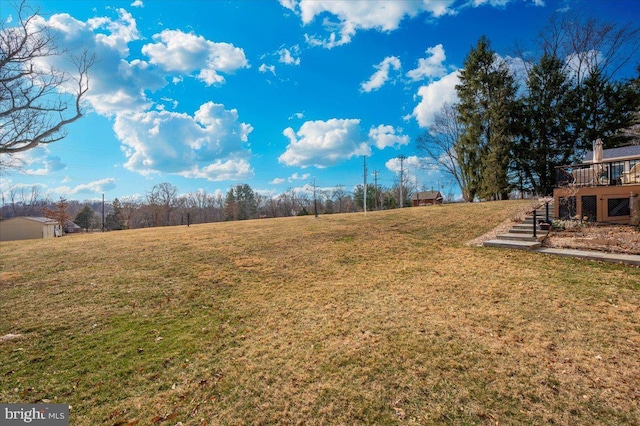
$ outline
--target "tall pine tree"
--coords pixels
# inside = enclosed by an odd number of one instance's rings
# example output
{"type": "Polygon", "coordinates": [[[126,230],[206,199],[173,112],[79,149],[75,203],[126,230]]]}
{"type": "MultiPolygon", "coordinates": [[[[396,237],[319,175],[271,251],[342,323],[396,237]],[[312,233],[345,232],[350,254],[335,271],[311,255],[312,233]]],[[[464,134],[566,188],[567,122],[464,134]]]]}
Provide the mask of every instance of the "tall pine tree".
{"type": "Polygon", "coordinates": [[[555,183],[555,167],[571,162],[576,152],[576,145],[571,133],[576,116],[576,107],[573,94],[574,86],[566,71],[564,62],[555,56],[545,54],[529,71],[527,77],[527,92],[520,101],[517,111],[517,136],[513,149],[514,166],[520,179],[521,188],[529,190],[541,195],[548,195],[552,193],[555,183]]]}
{"type": "Polygon", "coordinates": [[[468,190],[471,198],[506,199],[510,191],[509,174],[509,157],[513,135],[512,111],[515,102],[516,86],[513,78],[506,63],[496,56],[495,52],[491,49],[489,40],[483,36],[469,53],[464,62],[464,68],[460,73],[460,83],[456,87],[459,100],[458,111],[460,120],[465,130],[456,148],[461,167],[470,178],[468,190]]]}

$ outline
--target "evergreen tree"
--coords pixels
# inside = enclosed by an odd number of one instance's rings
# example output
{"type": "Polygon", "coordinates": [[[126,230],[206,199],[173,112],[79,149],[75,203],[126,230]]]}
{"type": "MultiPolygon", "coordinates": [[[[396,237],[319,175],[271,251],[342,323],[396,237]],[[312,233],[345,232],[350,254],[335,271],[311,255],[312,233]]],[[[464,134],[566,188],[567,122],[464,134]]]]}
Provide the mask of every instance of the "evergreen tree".
{"type": "Polygon", "coordinates": [[[513,149],[514,166],[520,178],[520,187],[542,195],[548,195],[552,193],[555,182],[555,167],[569,163],[576,153],[577,147],[571,133],[576,114],[573,82],[567,75],[564,62],[553,55],[543,55],[539,62],[532,67],[527,76],[527,94],[521,99],[517,113],[517,137],[513,149]]]}
{"type": "Polygon", "coordinates": [[[123,212],[122,207],[120,202],[117,198],[113,201],[112,206],[113,210],[105,216],[105,228],[108,230],[121,230],[126,229],[125,222],[123,218],[123,212]]]}
{"type": "Polygon", "coordinates": [[[79,226],[86,231],[91,227],[92,221],[95,215],[94,211],[93,211],[89,205],[85,205],[83,209],[75,216],[74,222],[79,226]]]}
{"type": "Polygon", "coordinates": [[[257,218],[258,208],[257,196],[248,184],[241,184],[231,188],[230,188],[226,195],[224,208],[225,220],[244,220],[257,218]]]}
{"type": "Polygon", "coordinates": [[[459,118],[464,128],[460,143],[455,146],[461,169],[469,178],[468,186],[469,198],[473,199],[476,195],[482,198],[499,199],[506,199],[510,191],[509,176],[509,156],[513,134],[512,112],[515,100],[516,86],[513,78],[505,62],[499,59],[491,48],[488,39],[483,36],[469,53],[464,62],[464,68],[460,73],[460,83],[456,87],[459,100],[458,109],[459,118]]]}
{"type": "Polygon", "coordinates": [[[235,191],[236,193],[236,200],[238,204],[238,219],[241,220],[253,219],[257,217],[257,212],[258,208],[255,194],[251,187],[247,184],[236,185],[235,191]]]}
{"type": "Polygon", "coordinates": [[[234,188],[230,188],[226,195],[224,206],[224,216],[226,221],[234,220],[238,220],[238,202],[237,204],[234,188]]]}
{"type": "MultiPolygon", "coordinates": [[[[377,192],[374,184],[367,184],[367,210],[370,211],[374,210],[376,207],[376,199],[378,191],[377,192]]],[[[358,209],[364,209],[364,185],[357,185],[353,193],[353,200],[355,204],[358,209]]]]}
{"type": "Polygon", "coordinates": [[[581,85],[577,88],[579,111],[575,137],[581,149],[586,150],[591,149],[593,141],[599,139],[603,140],[605,148],[611,148],[625,142],[625,138],[616,137],[621,129],[627,128],[634,124],[635,115],[640,104],[640,90],[632,84],[627,84],[617,81],[610,81],[605,79],[602,70],[593,68],[581,85]]]}

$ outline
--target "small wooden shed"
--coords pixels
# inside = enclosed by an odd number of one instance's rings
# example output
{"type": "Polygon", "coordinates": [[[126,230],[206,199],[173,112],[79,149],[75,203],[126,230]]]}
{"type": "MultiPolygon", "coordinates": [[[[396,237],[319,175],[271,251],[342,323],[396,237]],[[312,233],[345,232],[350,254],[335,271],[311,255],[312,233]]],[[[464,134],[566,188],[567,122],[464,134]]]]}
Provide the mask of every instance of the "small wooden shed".
{"type": "Polygon", "coordinates": [[[413,207],[422,206],[441,204],[443,203],[443,197],[440,191],[421,191],[423,192],[418,192],[413,195],[412,199],[413,207]]]}
{"type": "Polygon", "coordinates": [[[0,241],[6,241],[30,239],[50,238],[61,235],[61,228],[58,222],[52,219],[44,217],[16,217],[0,221],[0,241]]]}

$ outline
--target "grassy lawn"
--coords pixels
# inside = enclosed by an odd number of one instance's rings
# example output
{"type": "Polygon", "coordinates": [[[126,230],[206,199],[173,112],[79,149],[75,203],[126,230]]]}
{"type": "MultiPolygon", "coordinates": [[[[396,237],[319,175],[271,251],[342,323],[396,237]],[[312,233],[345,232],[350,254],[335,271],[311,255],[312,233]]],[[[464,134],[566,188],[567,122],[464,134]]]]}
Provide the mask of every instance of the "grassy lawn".
{"type": "Polygon", "coordinates": [[[0,343],[0,401],[70,403],[72,425],[170,425],[303,423],[308,424],[497,424],[640,424],[640,269],[517,251],[468,247],[464,243],[493,228],[523,205],[520,201],[466,205],[450,205],[360,214],[278,219],[128,231],[45,240],[0,243],[0,334],[22,334],[24,338],[0,343]]]}

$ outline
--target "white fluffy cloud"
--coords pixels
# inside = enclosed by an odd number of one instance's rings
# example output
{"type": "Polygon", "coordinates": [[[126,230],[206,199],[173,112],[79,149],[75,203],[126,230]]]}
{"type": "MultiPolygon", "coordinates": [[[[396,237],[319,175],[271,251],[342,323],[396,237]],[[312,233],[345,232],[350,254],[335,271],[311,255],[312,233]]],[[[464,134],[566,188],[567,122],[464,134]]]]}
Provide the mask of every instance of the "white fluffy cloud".
{"type": "Polygon", "coordinates": [[[385,167],[399,176],[402,167],[403,170],[403,179],[416,184],[425,183],[425,179],[432,182],[439,178],[439,170],[436,164],[428,157],[409,156],[404,159],[401,166],[401,160],[397,157],[389,160],[385,163],[385,167]]]}
{"type": "Polygon", "coordinates": [[[387,57],[373,68],[378,70],[372,75],[368,81],[361,83],[360,91],[367,92],[377,90],[383,86],[389,79],[389,74],[392,69],[396,71],[401,68],[401,63],[399,58],[395,56],[387,57]]]}
{"type": "Polygon", "coordinates": [[[407,156],[401,164],[400,158],[393,158],[387,161],[385,165],[387,169],[395,173],[399,173],[401,171],[401,167],[405,171],[412,168],[419,168],[423,167],[425,163],[425,159],[421,157],[413,156],[407,156]]]}
{"type": "Polygon", "coordinates": [[[312,176],[308,173],[303,174],[293,173],[292,175],[287,178],[276,178],[274,179],[269,183],[274,184],[281,184],[287,182],[292,182],[302,180],[307,180],[312,176]]]}
{"type": "Polygon", "coordinates": [[[318,16],[328,13],[334,15],[338,21],[333,23],[328,19],[323,20],[323,25],[330,34],[325,38],[307,35],[307,41],[311,44],[331,48],[349,43],[358,30],[374,30],[389,32],[397,29],[401,21],[406,17],[414,17],[423,12],[427,12],[437,17],[453,12],[450,7],[456,0],[424,0],[420,1],[410,0],[389,0],[367,1],[339,0],[280,0],[281,5],[299,15],[304,25],[308,25],[318,16]]]}
{"type": "MultiPolygon", "coordinates": [[[[166,81],[156,68],[141,60],[137,59],[130,62],[126,59],[129,54],[129,43],[141,38],[135,21],[129,13],[122,9],[117,9],[118,18],[102,17],[93,18],[85,22],[79,21],[67,14],[57,14],[45,19],[38,16],[32,23],[39,28],[47,27],[54,37],[60,41],[69,53],[78,56],[86,49],[89,53],[94,53],[97,60],[90,70],[90,89],[84,100],[99,113],[109,116],[125,111],[139,111],[149,108],[152,104],[145,94],[146,91],[154,91],[166,85],[166,81]]],[[[56,68],[74,74],[73,64],[64,57],[47,57],[42,59],[40,66],[56,68]]],[[[67,91],[72,92],[74,87],[66,87],[67,91]]]]}
{"type": "Polygon", "coordinates": [[[185,73],[198,72],[196,77],[208,85],[224,83],[225,79],[220,73],[232,73],[239,69],[248,67],[249,65],[243,50],[229,43],[213,42],[195,34],[185,33],[179,30],[165,30],[153,36],[155,43],[146,44],[141,51],[150,58],[150,63],[158,65],[167,72],[185,73]]]}
{"type": "Polygon", "coordinates": [[[40,145],[33,149],[2,158],[0,162],[0,167],[5,166],[9,168],[13,168],[23,170],[25,174],[35,176],[43,176],[55,172],[63,170],[67,168],[60,157],[52,155],[46,145],[40,145]]]}
{"type": "Polygon", "coordinates": [[[435,115],[442,107],[446,103],[453,104],[457,102],[457,96],[455,87],[459,82],[459,71],[454,71],[437,80],[430,83],[431,84],[421,86],[416,94],[422,98],[411,114],[405,118],[409,118],[414,117],[417,121],[420,127],[425,128],[432,124],[435,115]]]}
{"type": "Polygon", "coordinates": [[[189,177],[204,177],[211,180],[234,179],[244,178],[252,176],[253,172],[247,160],[251,152],[246,145],[249,133],[254,129],[248,124],[239,122],[237,110],[226,110],[224,105],[209,102],[200,106],[193,116],[182,113],[163,111],[151,111],[117,115],[113,129],[123,145],[123,150],[128,159],[125,168],[144,174],[159,172],[179,174],[189,177]]]}
{"type": "Polygon", "coordinates": [[[279,62],[288,65],[300,65],[301,60],[299,56],[300,54],[300,49],[299,45],[295,45],[289,48],[282,48],[277,51],[278,59],[279,62]]]}
{"type": "Polygon", "coordinates": [[[387,147],[397,147],[407,145],[410,140],[408,136],[401,134],[401,129],[397,129],[389,125],[379,125],[379,126],[371,128],[369,132],[369,138],[376,147],[381,150],[387,147]]]}
{"type": "MultiPolygon", "coordinates": [[[[89,19],[87,24],[91,30],[106,30],[110,33],[96,33],[95,37],[97,41],[107,45],[118,50],[122,56],[127,56],[129,52],[128,43],[132,41],[139,40],[141,37],[137,29],[137,23],[131,14],[123,9],[118,9],[119,16],[117,20],[107,17],[100,17],[89,19]]],[[[65,17],[66,14],[52,16],[50,26],[56,27],[55,22],[57,17],[65,17]]]]}
{"type": "Polygon", "coordinates": [[[116,178],[105,178],[100,180],[95,181],[85,184],[81,184],[74,187],[65,186],[61,186],[53,189],[53,192],[64,195],[62,196],[81,194],[95,194],[97,195],[111,190],[116,187],[116,178]]]}
{"type": "Polygon", "coordinates": [[[268,65],[264,63],[258,68],[261,73],[271,72],[274,75],[276,75],[275,66],[273,65],[268,65]]]}
{"type": "Polygon", "coordinates": [[[359,119],[332,119],[325,121],[306,121],[296,133],[291,127],[286,128],[283,132],[290,142],[285,151],[279,158],[280,162],[286,165],[303,167],[314,166],[320,168],[330,167],[346,160],[354,156],[369,155],[371,151],[369,146],[362,138],[359,119]]]}
{"type": "MultiPolygon", "coordinates": [[[[496,7],[504,7],[509,3],[518,0],[474,0],[471,4],[475,7],[482,6],[486,5],[496,7]]],[[[528,0],[536,6],[542,7],[546,5],[544,0],[528,0]]]]}
{"type": "Polygon", "coordinates": [[[204,178],[210,181],[239,180],[248,179],[252,178],[254,175],[253,169],[248,161],[244,159],[229,159],[225,161],[217,159],[215,162],[202,167],[195,165],[188,170],[178,173],[183,176],[189,178],[204,178]]]}
{"type": "Polygon", "coordinates": [[[445,51],[442,44],[437,45],[429,48],[425,52],[429,55],[425,58],[420,58],[418,62],[418,67],[407,72],[407,76],[414,81],[419,81],[425,79],[431,79],[441,77],[446,74],[446,69],[443,64],[446,59],[445,51]]]}
{"type": "MultiPolygon", "coordinates": [[[[125,168],[144,174],[162,172],[213,180],[250,178],[254,175],[249,160],[248,136],[252,129],[250,125],[239,121],[237,111],[212,102],[205,103],[192,115],[166,111],[163,97],[157,103],[150,97],[153,92],[166,86],[171,77],[176,85],[182,82],[184,75],[192,75],[208,85],[225,82],[221,73],[228,74],[249,66],[243,50],[228,43],[215,43],[197,35],[174,30],[165,30],[153,36],[153,42],[143,46],[141,52],[150,59],[129,59],[131,42],[142,39],[133,16],[123,9],[116,9],[116,17],[96,17],[83,22],[65,14],[56,14],[47,19],[37,17],[32,24],[41,28],[46,26],[69,52],[77,55],[86,50],[95,54],[97,60],[90,70],[90,89],[84,100],[99,114],[114,118],[114,130],[127,159],[125,168]]],[[[35,173],[42,174],[64,167],[59,159],[51,158],[33,167],[35,173]]],[[[71,72],[70,65],[61,58],[52,57],[40,66],[53,66],[71,72]]],[[[94,187],[87,185],[74,188],[60,187],[66,193],[90,192],[94,187]]],[[[105,190],[112,182],[99,182],[105,190]]]]}
{"type": "Polygon", "coordinates": [[[40,169],[30,170],[29,169],[28,174],[35,175],[45,175],[66,169],[67,167],[62,161],[60,157],[56,156],[48,155],[42,159],[42,163],[44,167],[40,169]]]}

